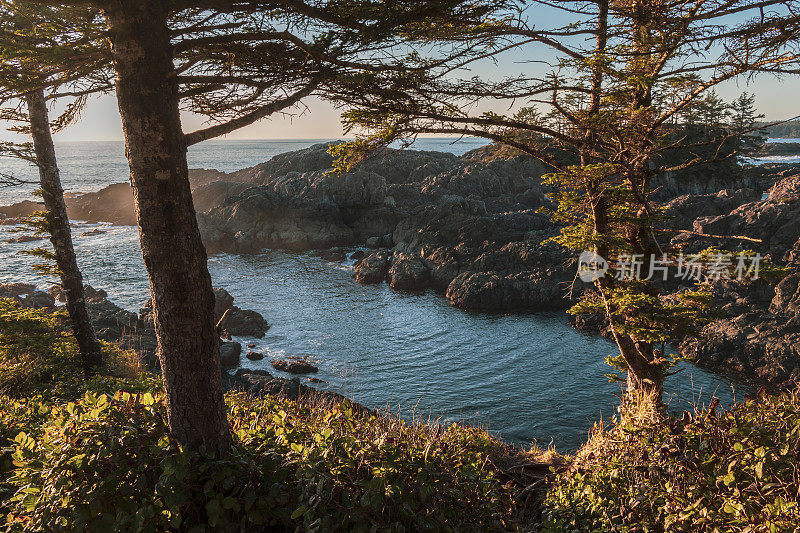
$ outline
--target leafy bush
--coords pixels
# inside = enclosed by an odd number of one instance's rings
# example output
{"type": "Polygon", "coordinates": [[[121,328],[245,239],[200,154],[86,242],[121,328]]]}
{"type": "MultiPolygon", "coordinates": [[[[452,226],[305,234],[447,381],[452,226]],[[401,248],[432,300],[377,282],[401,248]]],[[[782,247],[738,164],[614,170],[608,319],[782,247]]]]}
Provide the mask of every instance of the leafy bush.
{"type": "Polygon", "coordinates": [[[798,465],[800,461],[800,396],[795,393],[778,396],[763,395],[718,416],[714,411],[687,413],[680,419],[655,416],[624,416],[621,423],[607,432],[599,429],[578,454],[571,469],[557,477],[547,496],[548,531],[652,531],[763,532],[796,531],[800,521],[798,465]]]}
{"type": "Polygon", "coordinates": [[[323,531],[500,530],[510,527],[511,500],[491,466],[491,456],[504,453],[504,446],[479,430],[454,426],[439,428],[415,426],[383,417],[360,418],[349,405],[313,406],[272,398],[258,400],[242,395],[228,396],[234,441],[231,455],[221,460],[183,449],[168,437],[165,408],[160,394],[119,392],[111,396],[88,393],[78,401],[53,405],[37,401],[13,403],[0,412],[0,421],[19,420],[21,431],[12,440],[14,466],[6,487],[14,492],[6,506],[10,531],[143,531],[177,529],[236,531],[268,526],[323,531]]]}
{"type": "Polygon", "coordinates": [[[504,530],[511,527],[511,490],[500,482],[492,460],[508,455],[508,447],[481,430],[453,425],[448,427],[416,425],[381,415],[365,416],[348,404],[311,404],[274,398],[256,399],[239,393],[227,396],[233,438],[231,454],[221,459],[183,448],[170,438],[160,381],[138,375],[131,354],[107,345],[107,366],[92,380],[83,378],[74,339],[65,330],[65,314],[21,308],[10,300],[0,299],[0,509],[9,531],[139,531],[192,530],[235,531],[267,528],[330,531],[504,530]]]}
{"type": "Polygon", "coordinates": [[[105,364],[96,377],[88,380],[84,376],[75,341],[66,328],[67,316],[63,309],[54,312],[49,310],[23,308],[11,299],[0,298],[0,393],[14,398],[23,398],[40,394],[49,398],[73,399],[82,396],[87,389],[98,391],[113,391],[120,388],[127,390],[139,383],[138,391],[153,386],[139,373],[139,357],[135,353],[123,350],[112,344],[103,343],[105,364]]]}

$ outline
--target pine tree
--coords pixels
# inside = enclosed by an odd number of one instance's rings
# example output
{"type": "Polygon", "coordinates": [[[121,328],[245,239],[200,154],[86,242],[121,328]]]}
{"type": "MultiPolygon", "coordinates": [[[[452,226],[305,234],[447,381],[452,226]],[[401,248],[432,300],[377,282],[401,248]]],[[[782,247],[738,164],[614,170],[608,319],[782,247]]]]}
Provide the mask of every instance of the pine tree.
{"type": "Polygon", "coordinates": [[[555,56],[548,72],[498,81],[453,79],[431,71],[425,80],[408,81],[387,74],[382,93],[346,93],[352,109],[344,115],[350,128],[365,128],[370,135],[337,150],[341,170],[350,168],[372,149],[409,134],[440,133],[480,136],[511,146],[548,164],[554,171],[546,180],[556,188],[554,219],[563,228],[556,240],[573,251],[591,250],[618,266],[634,257],[643,259],[639,279],[599,278],[589,295],[570,312],[601,312],[606,315],[621,354],[612,362],[628,372],[628,391],[661,398],[664,378],[672,362],[663,352],[664,341],[701,324],[709,298],[702,288],[669,301],[660,297],[649,258],[661,258],[667,250],[654,231],[659,212],[652,200],[654,178],[728,158],[734,153],[726,148],[732,136],[720,129],[725,119],[724,105],[711,91],[721,83],[756,72],[776,73],[797,70],[798,60],[794,37],[800,24],[793,0],[749,3],[743,0],[587,0],[554,4],[546,2],[528,4],[561,10],[570,23],[547,28],[519,13],[494,30],[496,36],[535,48],[527,53],[539,57],[555,56]],[[487,96],[512,102],[521,100],[550,108],[543,122],[496,114],[471,115],[469,105],[483,102],[487,96]],[[702,124],[706,132],[698,138],[682,129],[682,122],[702,124]],[[571,157],[556,157],[565,151],[571,157]]]}
{"type": "MultiPolygon", "coordinates": [[[[26,4],[42,8],[54,3],[88,7],[108,28],[101,33],[75,34],[75,40],[93,41],[99,34],[107,38],[110,48],[101,45],[80,55],[57,56],[44,48],[28,51],[51,76],[37,82],[48,86],[59,75],[78,84],[113,66],[115,90],[122,119],[145,266],[149,276],[171,434],[184,445],[224,453],[228,448],[229,432],[221,386],[217,335],[214,326],[214,298],[189,186],[186,153],[189,146],[239,129],[272,114],[290,109],[312,94],[332,94],[346,86],[373,90],[370,80],[383,71],[412,76],[428,68],[427,63],[414,69],[409,63],[424,58],[412,45],[435,35],[447,42],[457,27],[481,25],[498,2],[456,0],[395,2],[353,0],[284,2],[216,0],[187,1],[171,0],[90,0],[72,1],[24,0],[26,4]],[[208,116],[215,124],[184,134],[180,119],[181,108],[208,116]]],[[[454,59],[480,52],[477,42],[459,48],[458,41],[448,56],[454,59]]]]}
{"type": "Polygon", "coordinates": [[[63,128],[76,118],[84,101],[81,97],[71,102],[51,126],[45,93],[41,87],[26,91],[33,79],[42,75],[35,59],[26,51],[44,45],[59,50],[58,35],[65,31],[65,27],[54,29],[41,23],[55,13],[60,17],[79,14],[71,9],[63,12],[55,8],[45,8],[46,14],[20,3],[4,2],[0,22],[4,30],[0,38],[3,62],[0,68],[0,82],[7,91],[18,91],[21,97],[14,106],[5,108],[0,116],[12,122],[14,131],[32,136],[32,145],[7,145],[5,152],[24,158],[38,167],[41,194],[46,210],[44,221],[53,249],[52,255],[65,297],[70,323],[85,373],[90,376],[102,363],[102,350],[96,338],[85,304],[83,282],[73,245],[51,130],[63,128]],[[15,46],[21,40],[25,46],[15,46]]]}

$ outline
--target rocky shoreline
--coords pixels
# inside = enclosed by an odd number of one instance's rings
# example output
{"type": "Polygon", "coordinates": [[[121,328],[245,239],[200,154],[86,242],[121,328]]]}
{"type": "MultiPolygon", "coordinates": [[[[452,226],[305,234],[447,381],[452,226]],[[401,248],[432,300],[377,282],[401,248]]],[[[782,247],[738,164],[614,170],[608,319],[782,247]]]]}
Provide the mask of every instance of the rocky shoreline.
{"type": "MultiPolygon", "coordinates": [[[[356,246],[372,248],[357,264],[354,276],[358,283],[388,282],[395,290],[435,290],[461,309],[494,312],[527,312],[568,307],[588,286],[576,280],[577,260],[555,244],[542,244],[559,230],[538,210],[551,204],[540,178],[549,170],[536,160],[490,145],[457,157],[449,153],[387,150],[362,163],[355,172],[340,176],[330,172],[332,160],[324,143],[302,150],[281,154],[260,165],[232,173],[193,169],[190,176],[201,232],[209,252],[253,253],[269,247],[294,251],[320,250],[332,260],[343,260],[346,251],[356,246]]],[[[670,243],[690,253],[721,244],[750,248],[789,268],[785,279],[770,283],[715,283],[716,304],[728,315],[706,327],[698,340],[676,339],[682,353],[707,368],[737,371],[783,386],[800,377],[800,331],[795,280],[800,262],[800,169],[796,164],[747,166],[737,175],[685,180],[672,176],[660,178],[665,212],[664,230],[679,231],[670,243]],[[746,237],[752,240],[708,238],[698,234],[746,237]]],[[[79,195],[67,200],[71,218],[127,224],[136,221],[128,184],[118,184],[89,195],[79,195]]],[[[29,213],[35,206],[29,202],[0,209],[7,222],[29,213]]],[[[585,319],[576,325],[603,329],[585,319]]]]}
{"type": "MultiPolygon", "coordinates": [[[[306,399],[341,402],[345,397],[337,393],[308,386],[302,382],[323,383],[320,379],[312,377],[286,377],[274,376],[265,370],[239,368],[233,372],[240,365],[242,349],[241,343],[231,340],[231,336],[258,338],[263,337],[269,326],[264,318],[255,311],[243,310],[233,305],[234,299],[226,290],[217,288],[213,290],[215,295],[215,315],[219,321],[220,341],[220,367],[224,390],[245,392],[255,395],[279,395],[293,400],[306,399]]],[[[141,366],[149,372],[161,373],[156,353],[157,345],[150,299],[137,314],[121,308],[108,299],[106,291],[85,285],[85,299],[88,313],[98,339],[121,346],[138,354],[141,366]]],[[[58,309],[57,302],[63,303],[64,299],[60,285],[53,285],[46,291],[39,290],[36,285],[24,283],[0,284],[0,297],[14,300],[22,307],[54,311],[58,309]]],[[[274,360],[273,366],[290,374],[308,374],[316,372],[316,368],[303,358],[291,357],[286,360],[274,360]]],[[[356,411],[367,413],[368,409],[350,401],[356,411]]]]}

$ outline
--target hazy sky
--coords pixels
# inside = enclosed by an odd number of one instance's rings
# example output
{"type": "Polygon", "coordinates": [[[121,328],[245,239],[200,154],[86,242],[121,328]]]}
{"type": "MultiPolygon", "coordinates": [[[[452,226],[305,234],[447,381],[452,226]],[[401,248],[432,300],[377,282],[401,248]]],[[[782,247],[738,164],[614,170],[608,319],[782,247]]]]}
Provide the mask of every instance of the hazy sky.
{"type": "MultiPolygon", "coordinates": [[[[305,100],[308,110],[296,109],[296,116],[275,116],[242,129],[227,137],[233,139],[262,139],[337,138],[343,136],[342,128],[339,119],[340,112],[330,104],[317,98],[305,100]]],[[[751,81],[749,85],[730,83],[719,88],[718,93],[729,102],[743,91],[756,93],[758,109],[767,115],[767,120],[777,120],[800,115],[800,76],[781,80],[766,77],[751,81]]],[[[122,140],[121,124],[116,101],[112,95],[93,98],[88,105],[82,120],[56,136],[56,141],[122,140]]],[[[204,125],[203,118],[184,114],[183,119],[184,130],[188,132],[204,125]]],[[[9,140],[15,138],[3,128],[0,139],[9,140]]],[[[510,64],[509,71],[514,67],[510,64]]]]}
{"type": "MultiPolygon", "coordinates": [[[[308,109],[293,109],[294,116],[277,115],[237,131],[226,138],[232,139],[324,139],[342,137],[343,133],[339,117],[341,113],[330,104],[317,98],[309,98],[304,101],[308,109]]],[[[780,120],[800,115],[800,76],[777,79],[773,77],[761,76],[747,82],[743,79],[738,81],[734,80],[718,87],[717,92],[725,101],[731,101],[744,91],[755,94],[759,111],[765,114],[768,120],[780,120]]],[[[119,114],[115,99],[111,94],[90,100],[82,120],[56,136],[56,141],[123,140],[119,114]]],[[[464,77],[478,76],[494,79],[499,77],[538,74],[544,67],[536,61],[550,58],[551,52],[521,47],[504,55],[497,61],[485,61],[472,67],[471,71],[461,73],[464,77]]],[[[528,13],[529,19],[546,26],[572,22],[566,15],[538,5],[535,9],[530,7],[528,13]]],[[[184,131],[188,132],[204,126],[203,117],[182,114],[184,131]]],[[[491,110],[500,113],[508,113],[507,104],[489,101],[481,104],[480,111],[491,110]]],[[[6,131],[7,124],[0,121],[0,140],[19,140],[6,131]]],[[[524,103],[520,102],[515,107],[519,107],[524,103]]]]}

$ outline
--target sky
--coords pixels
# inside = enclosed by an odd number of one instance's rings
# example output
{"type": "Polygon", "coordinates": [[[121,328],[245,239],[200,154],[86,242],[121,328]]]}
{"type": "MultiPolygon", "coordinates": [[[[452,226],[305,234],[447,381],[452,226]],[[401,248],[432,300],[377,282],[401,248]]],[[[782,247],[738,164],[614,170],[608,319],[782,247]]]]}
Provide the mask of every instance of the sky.
{"type": "MultiPolygon", "coordinates": [[[[275,116],[239,130],[225,138],[232,139],[321,139],[344,137],[339,117],[341,112],[329,103],[318,98],[310,98],[304,101],[308,109],[297,109],[293,116],[275,116]]],[[[766,115],[767,120],[780,120],[800,115],[800,76],[781,80],[763,77],[746,84],[729,83],[718,88],[718,94],[728,101],[734,100],[743,90],[755,94],[758,110],[766,115]]],[[[119,141],[123,139],[120,118],[115,98],[111,95],[93,98],[87,106],[81,121],[55,136],[55,141],[119,141]]],[[[184,130],[188,132],[204,126],[204,117],[183,113],[182,118],[184,130]]],[[[4,131],[0,135],[0,139],[9,140],[14,137],[4,131]]]]}
{"type": "MultiPolygon", "coordinates": [[[[320,98],[312,97],[303,101],[305,107],[292,110],[290,115],[275,115],[228,135],[227,139],[320,139],[339,138],[344,136],[340,120],[341,110],[320,98]]],[[[717,92],[725,101],[732,101],[744,91],[755,94],[757,108],[769,120],[782,120],[800,115],[800,76],[786,77],[782,79],[763,75],[750,80],[732,80],[718,87],[717,92]]],[[[122,141],[123,137],[119,112],[113,94],[90,99],[81,121],[56,135],[55,141],[122,141]]],[[[471,67],[470,71],[460,73],[467,78],[475,75],[492,79],[530,73],[538,69],[536,60],[547,59],[547,54],[538,49],[520,48],[502,56],[499,60],[482,62],[471,67]]],[[[541,26],[548,26],[570,21],[561,13],[547,12],[545,7],[537,6],[535,13],[531,7],[526,12],[530,21],[535,21],[541,26]]],[[[185,133],[208,126],[203,117],[182,113],[182,120],[185,133]]],[[[509,112],[508,103],[485,101],[475,111],[493,111],[504,114],[509,112]]],[[[20,141],[20,137],[5,131],[8,125],[0,121],[0,141],[9,140],[20,141]]],[[[524,104],[518,101],[517,107],[524,104]]]]}

